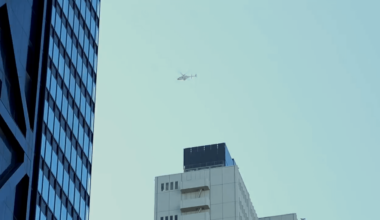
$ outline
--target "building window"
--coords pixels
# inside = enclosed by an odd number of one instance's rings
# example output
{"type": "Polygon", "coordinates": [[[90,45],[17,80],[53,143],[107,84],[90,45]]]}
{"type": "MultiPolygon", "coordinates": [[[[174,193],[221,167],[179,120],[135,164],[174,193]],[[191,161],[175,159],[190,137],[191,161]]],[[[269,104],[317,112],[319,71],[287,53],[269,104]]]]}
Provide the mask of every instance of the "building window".
{"type": "Polygon", "coordinates": [[[168,216],[167,217],[166,215],[165,220],[168,220],[168,216]]]}
{"type": "Polygon", "coordinates": [[[175,220],[178,220],[178,216],[176,214],[175,216],[175,220]]]}
{"type": "MultiPolygon", "coordinates": [[[[161,191],[164,191],[164,183],[161,184],[161,191]]],[[[162,219],[162,220],[164,220],[162,219]]],[[[163,217],[162,217],[163,218],[163,217]]]]}
{"type": "Polygon", "coordinates": [[[173,220],[173,216],[170,216],[170,220],[173,220]]]}
{"type": "Polygon", "coordinates": [[[175,189],[178,189],[178,181],[176,181],[175,184],[175,189]]]}
{"type": "Polygon", "coordinates": [[[170,185],[170,190],[173,190],[173,182],[171,182],[170,185]]]}
{"type": "Polygon", "coordinates": [[[164,217],[161,217],[160,220],[164,220],[164,217]]]}
{"type": "Polygon", "coordinates": [[[166,183],[166,190],[169,190],[169,183],[166,183]]]}

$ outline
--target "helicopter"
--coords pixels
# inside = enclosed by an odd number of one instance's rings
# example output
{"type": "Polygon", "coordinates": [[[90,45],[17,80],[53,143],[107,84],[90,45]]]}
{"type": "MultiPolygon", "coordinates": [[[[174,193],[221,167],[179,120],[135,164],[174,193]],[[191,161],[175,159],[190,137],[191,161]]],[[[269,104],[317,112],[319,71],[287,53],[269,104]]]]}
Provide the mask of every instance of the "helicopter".
{"type": "Polygon", "coordinates": [[[189,76],[180,72],[179,73],[181,74],[181,78],[180,76],[177,80],[183,80],[184,81],[189,78],[196,77],[197,77],[197,74],[193,75],[195,76],[191,75],[189,76]]]}

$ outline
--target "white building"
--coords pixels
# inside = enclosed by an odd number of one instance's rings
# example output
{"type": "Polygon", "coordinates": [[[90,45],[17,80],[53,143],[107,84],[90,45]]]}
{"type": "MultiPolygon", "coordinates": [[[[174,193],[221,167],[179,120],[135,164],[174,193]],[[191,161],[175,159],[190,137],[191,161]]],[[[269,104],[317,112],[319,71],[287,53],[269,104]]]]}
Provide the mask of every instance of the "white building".
{"type": "Polygon", "coordinates": [[[246,188],[238,167],[230,156],[225,144],[218,144],[193,148],[189,151],[185,150],[184,173],[159,176],[155,178],[155,204],[154,208],[155,212],[154,217],[155,220],[297,220],[295,214],[262,218],[258,218],[255,210],[251,202],[250,196],[246,188]],[[220,155],[227,155],[225,159],[231,162],[220,162],[220,155]],[[194,156],[203,158],[200,160],[194,160],[194,156]],[[194,161],[201,162],[196,165],[194,161]],[[212,155],[217,153],[218,156],[212,155]]]}

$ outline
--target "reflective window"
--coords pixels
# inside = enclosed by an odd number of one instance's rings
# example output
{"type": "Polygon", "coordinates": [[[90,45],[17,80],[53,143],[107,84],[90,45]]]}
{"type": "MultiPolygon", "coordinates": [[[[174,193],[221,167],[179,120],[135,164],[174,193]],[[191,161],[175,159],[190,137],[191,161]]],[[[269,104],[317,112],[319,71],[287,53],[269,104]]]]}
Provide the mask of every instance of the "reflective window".
{"type": "Polygon", "coordinates": [[[90,25],[91,19],[91,13],[89,9],[90,6],[88,4],[88,7],[86,7],[86,19],[85,19],[87,24],[90,25]]]}
{"type": "Polygon", "coordinates": [[[67,40],[66,38],[67,41],[66,46],[66,50],[69,55],[71,54],[72,42],[71,36],[67,35],[67,40]]]}
{"type": "Polygon", "coordinates": [[[83,49],[84,45],[84,29],[82,25],[80,25],[79,31],[79,35],[78,39],[80,43],[80,44],[82,47],[83,49]]]}
{"type": "Polygon", "coordinates": [[[45,202],[49,201],[48,200],[48,197],[49,183],[46,177],[44,175],[43,178],[43,185],[42,192],[42,196],[45,202]]]}
{"type": "Polygon", "coordinates": [[[71,59],[72,57],[72,62],[73,62],[75,66],[76,64],[77,59],[77,55],[78,55],[76,46],[74,45],[72,48],[72,54],[71,59]]]}
{"type": "Polygon", "coordinates": [[[68,12],[69,8],[68,10],[69,6],[69,0],[64,0],[63,3],[63,13],[66,15],[64,16],[68,18],[69,13],[68,12]]]}
{"type": "Polygon", "coordinates": [[[80,209],[80,216],[83,220],[85,217],[85,203],[82,197],[80,200],[80,204],[81,202],[80,207],[81,205],[80,209]]]}
{"type": "Polygon", "coordinates": [[[87,187],[87,169],[83,163],[82,166],[82,175],[81,179],[84,187],[87,187]]]}
{"type": "Polygon", "coordinates": [[[54,210],[55,198],[55,192],[52,186],[50,184],[49,189],[49,200],[48,205],[51,210],[54,210]]]}
{"type": "Polygon", "coordinates": [[[91,109],[87,102],[86,101],[86,106],[85,119],[88,125],[89,124],[91,123],[90,116],[91,118],[91,109]]]}
{"type": "Polygon", "coordinates": [[[65,132],[63,127],[61,127],[60,130],[60,139],[59,146],[63,153],[65,150],[65,143],[66,137],[65,132]]]}
{"type": "Polygon", "coordinates": [[[63,189],[66,195],[69,195],[69,176],[67,172],[66,171],[65,169],[63,172],[64,173],[63,176],[64,174],[63,179],[63,189]]]}
{"type": "Polygon", "coordinates": [[[79,211],[80,209],[79,210],[80,206],[79,208],[80,203],[79,205],[80,201],[80,195],[79,191],[75,188],[74,192],[75,190],[75,198],[74,205],[75,209],[79,211]]]}
{"type": "Polygon", "coordinates": [[[54,119],[55,118],[54,113],[50,107],[47,109],[49,109],[48,120],[48,127],[50,131],[53,131],[54,119]]]}
{"type": "Polygon", "coordinates": [[[73,78],[72,74],[70,74],[70,92],[73,97],[75,93],[75,87],[76,83],[74,77],[73,78]]]}
{"type": "Polygon", "coordinates": [[[67,99],[64,95],[62,98],[62,113],[65,119],[67,120],[68,103],[67,99]]]}
{"type": "Polygon", "coordinates": [[[89,156],[90,163],[92,163],[92,144],[90,140],[89,156]]]}
{"type": "Polygon", "coordinates": [[[86,100],[83,95],[82,92],[80,95],[81,99],[81,103],[80,108],[82,115],[85,115],[86,111],[85,110],[86,100]]]}
{"type": "Polygon", "coordinates": [[[77,83],[76,85],[75,88],[76,86],[75,95],[75,101],[78,107],[79,105],[80,107],[80,93],[81,93],[80,88],[77,83]]]}
{"type": "Polygon", "coordinates": [[[52,9],[51,16],[52,14],[51,19],[51,25],[52,23],[54,27],[55,25],[56,10],[55,7],[52,7],[52,9]]]}
{"type": "Polygon", "coordinates": [[[77,56],[77,66],[76,64],[77,70],[80,76],[82,75],[82,65],[83,61],[82,63],[82,57],[81,56],[77,56]]]}
{"type": "Polygon", "coordinates": [[[91,126],[90,124],[91,128],[91,131],[94,131],[94,112],[91,112],[91,126]]]}
{"type": "Polygon", "coordinates": [[[55,29],[58,34],[59,36],[60,34],[61,26],[62,22],[60,17],[57,13],[55,23],[55,29]]]}
{"type": "Polygon", "coordinates": [[[68,107],[68,121],[67,121],[70,127],[72,128],[73,118],[74,117],[73,114],[73,109],[70,107],[68,107]]]}
{"type": "Polygon", "coordinates": [[[61,38],[60,36],[61,40],[61,41],[65,47],[66,49],[66,41],[67,31],[65,26],[63,25],[62,24],[61,33],[61,38]]]}
{"type": "Polygon", "coordinates": [[[74,11],[71,5],[69,5],[69,15],[68,19],[71,27],[74,27],[74,20],[75,14],[74,16],[74,11]]]}
{"type": "Polygon", "coordinates": [[[92,91],[92,98],[95,103],[96,97],[96,87],[95,82],[93,82],[92,91]]]}
{"type": "Polygon", "coordinates": [[[57,164],[58,160],[56,159],[58,159],[56,154],[53,152],[52,155],[51,170],[55,178],[56,176],[57,178],[57,164]]]}
{"type": "Polygon", "coordinates": [[[50,92],[51,94],[54,99],[56,98],[56,91],[57,83],[55,78],[53,77],[51,77],[51,87],[50,92]]]}
{"type": "Polygon", "coordinates": [[[94,66],[94,59],[93,61],[94,57],[94,50],[92,46],[90,46],[89,49],[89,58],[88,58],[92,67],[94,66]]]}
{"type": "Polygon", "coordinates": [[[46,220],[47,219],[45,215],[41,212],[40,219],[41,220],[46,220]]]}
{"type": "Polygon", "coordinates": [[[71,164],[75,169],[76,163],[76,158],[77,154],[76,156],[77,153],[75,149],[74,148],[70,149],[72,150],[71,153],[71,164]]]}
{"type": "Polygon", "coordinates": [[[61,200],[58,195],[56,195],[55,204],[55,211],[54,215],[56,216],[60,216],[61,214],[61,200]]]}
{"type": "Polygon", "coordinates": [[[36,206],[36,211],[35,220],[39,220],[40,218],[40,207],[38,206],[36,206]]]}
{"type": "Polygon", "coordinates": [[[69,185],[69,199],[72,204],[74,201],[74,191],[75,187],[74,184],[70,178],[69,185]]]}
{"type": "Polygon", "coordinates": [[[44,114],[43,118],[46,123],[48,120],[48,107],[49,109],[47,101],[45,99],[44,104],[44,114]]]}
{"type": "Polygon", "coordinates": [[[76,172],[78,177],[81,178],[82,174],[81,176],[82,172],[81,174],[82,169],[81,171],[82,167],[82,161],[80,157],[79,156],[78,154],[77,157],[76,172]]]}
{"type": "Polygon", "coordinates": [[[97,26],[95,28],[95,39],[97,46],[99,43],[99,30],[97,26]]]}
{"type": "Polygon", "coordinates": [[[84,150],[86,157],[89,157],[89,139],[86,133],[84,136],[84,150]]]}
{"type": "Polygon", "coordinates": [[[62,205],[61,214],[61,220],[66,220],[67,212],[67,208],[66,210],[65,206],[62,205]]]}
{"type": "Polygon", "coordinates": [[[78,122],[78,118],[75,116],[74,115],[73,126],[73,130],[72,128],[74,136],[77,138],[78,138],[78,133],[77,135],[78,131],[78,126],[79,126],[78,122]]]}
{"type": "Polygon", "coordinates": [[[52,149],[49,142],[46,142],[46,147],[45,156],[45,160],[48,166],[50,167],[51,159],[52,149]]]}
{"type": "Polygon", "coordinates": [[[56,90],[57,92],[56,103],[58,107],[60,110],[61,112],[62,110],[62,91],[60,87],[58,86],[57,85],[57,90],[56,90]]]}
{"type": "Polygon", "coordinates": [[[56,44],[54,42],[53,44],[53,62],[56,67],[58,66],[59,52],[59,50],[56,44]]]}
{"type": "Polygon", "coordinates": [[[86,65],[83,64],[82,73],[82,81],[85,86],[87,83],[87,77],[88,73],[86,65]]]}
{"type": "Polygon", "coordinates": [[[52,38],[50,35],[49,42],[49,56],[52,57],[53,57],[53,45],[54,43],[52,38]]]}
{"type": "Polygon", "coordinates": [[[89,195],[91,191],[91,174],[88,173],[87,183],[87,187],[86,188],[89,195]]]}
{"type": "Polygon", "coordinates": [[[100,17],[100,6],[101,2],[99,1],[97,1],[97,9],[96,7],[97,16],[100,17]]]}
{"type": "Polygon", "coordinates": [[[38,191],[41,195],[42,191],[43,177],[43,173],[41,169],[39,169],[38,184],[38,191]]]}
{"type": "Polygon", "coordinates": [[[74,16],[74,27],[73,25],[74,32],[77,37],[79,36],[79,21],[77,16],[74,16]]]}
{"type": "Polygon", "coordinates": [[[63,174],[64,176],[63,171],[63,166],[61,162],[59,160],[58,162],[58,171],[57,180],[58,182],[62,187],[63,183],[63,174]]]}
{"type": "Polygon", "coordinates": [[[71,155],[71,142],[67,136],[66,138],[66,142],[65,155],[68,161],[70,162],[71,160],[70,161],[71,155]]]}
{"type": "Polygon", "coordinates": [[[87,85],[87,89],[90,95],[92,95],[92,92],[93,80],[91,75],[88,75],[87,85]]]}
{"type": "Polygon", "coordinates": [[[49,67],[47,70],[47,72],[46,85],[48,90],[50,91],[50,87],[51,75],[51,71],[49,67]]]}
{"type": "Polygon", "coordinates": [[[85,220],[89,220],[89,208],[86,204],[86,215],[85,220]]]}
{"type": "Polygon", "coordinates": [[[54,122],[55,120],[54,127],[55,127],[54,132],[54,137],[56,141],[59,141],[60,125],[59,121],[55,116],[54,122]]]}
{"type": "Polygon", "coordinates": [[[45,148],[46,144],[45,141],[46,139],[45,135],[42,135],[41,145],[41,149],[40,153],[44,159],[45,155],[45,150],[46,146],[45,148]]]}
{"type": "Polygon", "coordinates": [[[78,140],[81,146],[83,146],[84,131],[82,126],[80,124],[79,129],[79,135],[78,140]]]}

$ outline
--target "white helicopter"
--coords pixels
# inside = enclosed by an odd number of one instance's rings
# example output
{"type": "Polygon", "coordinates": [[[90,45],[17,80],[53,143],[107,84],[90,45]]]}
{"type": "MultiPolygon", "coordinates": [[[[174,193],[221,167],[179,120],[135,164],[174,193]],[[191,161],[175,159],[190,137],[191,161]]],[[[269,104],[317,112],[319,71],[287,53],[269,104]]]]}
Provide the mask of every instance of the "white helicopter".
{"type": "Polygon", "coordinates": [[[197,77],[197,74],[193,75],[195,76],[191,75],[189,76],[180,72],[179,73],[181,74],[181,78],[180,76],[177,80],[183,80],[184,81],[189,78],[196,77],[197,77]]]}

